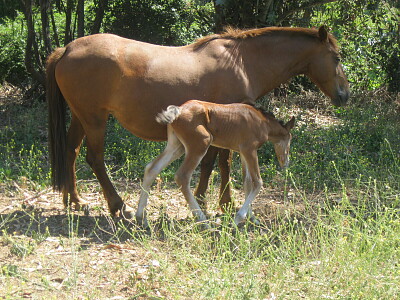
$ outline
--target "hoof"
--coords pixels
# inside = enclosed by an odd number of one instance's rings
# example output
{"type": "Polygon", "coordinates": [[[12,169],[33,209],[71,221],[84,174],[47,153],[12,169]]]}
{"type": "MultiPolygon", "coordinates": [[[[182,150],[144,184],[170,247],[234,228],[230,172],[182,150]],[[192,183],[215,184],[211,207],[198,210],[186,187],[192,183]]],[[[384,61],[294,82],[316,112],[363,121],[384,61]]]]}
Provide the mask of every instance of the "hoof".
{"type": "Polygon", "coordinates": [[[250,222],[255,225],[258,226],[262,225],[261,224],[261,223],[253,214],[250,218],[250,222]]]}
{"type": "Polygon", "coordinates": [[[75,210],[79,211],[83,210],[84,212],[85,210],[89,211],[89,206],[88,202],[81,200],[78,202],[73,203],[75,204],[75,210]]]}
{"type": "Polygon", "coordinates": [[[120,210],[121,217],[127,220],[130,220],[134,218],[135,214],[134,215],[134,210],[129,206],[125,204],[121,207],[123,208],[120,210]]]}
{"type": "Polygon", "coordinates": [[[85,215],[89,215],[89,203],[81,199],[76,199],[78,200],[71,200],[64,206],[68,209],[73,209],[76,211],[83,211],[85,215]]]}
{"type": "Polygon", "coordinates": [[[198,223],[198,224],[200,231],[207,231],[212,229],[210,225],[208,223],[202,222],[200,223],[198,223]]]}
{"type": "Polygon", "coordinates": [[[246,219],[245,216],[242,216],[238,214],[237,213],[234,219],[234,224],[237,226],[243,222],[245,222],[246,219]]]}
{"type": "Polygon", "coordinates": [[[144,229],[148,229],[150,228],[146,217],[142,217],[136,216],[136,221],[138,225],[139,226],[143,228],[144,229]]]}

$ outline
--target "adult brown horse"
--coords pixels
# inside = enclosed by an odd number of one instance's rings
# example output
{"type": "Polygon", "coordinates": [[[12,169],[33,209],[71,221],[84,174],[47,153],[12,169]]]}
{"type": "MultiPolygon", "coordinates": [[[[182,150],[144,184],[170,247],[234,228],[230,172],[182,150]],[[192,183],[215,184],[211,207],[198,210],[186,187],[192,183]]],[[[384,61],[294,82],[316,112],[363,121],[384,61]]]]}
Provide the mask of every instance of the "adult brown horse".
{"type": "MultiPolygon", "coordinates": [[[[256,99],[298,74],[305,74],[338,106],[344,104],[349,96],[349,86],[341,65],[336,40],[323,26],[318,29],[292,28],[266,28],[243,31],[230,29],[223,34],[207,36],[190,45],[179,47],[160,46],[131,40],[108,34],[98,34],[77,39],[63,48],[58,48],[49,56],[47,64],[47,93],[49,109],[49,137],[52,172],[52,183],[55,190],[63,191],[64,205],[74,204],[77,208],[87,203],[79,197],[76,187],[75,162],[85,135],[87,146],[87,160],[100,182],[111,214],[115,215],[121,212],[128,218],[135,216],[132,209],[126,206],[114,188],[106,172],[104,161],[104,135],[109,114],[114,115],[125,128],[140,138],[157,141],[167,140],[166,126],[155,122],[156,114],[171,104],[180,105],[191,98],[220,103],[248,102],[253,104],[256,99]],[[65,126],[65,100],[71,111],[71,123],[67,134],[65,126]]],[[[197,195],[204,193],[208,177],[203,172],[197,195]]],[[[229,172],[224,172],[221,190],[227,187],[229,172]]]]}

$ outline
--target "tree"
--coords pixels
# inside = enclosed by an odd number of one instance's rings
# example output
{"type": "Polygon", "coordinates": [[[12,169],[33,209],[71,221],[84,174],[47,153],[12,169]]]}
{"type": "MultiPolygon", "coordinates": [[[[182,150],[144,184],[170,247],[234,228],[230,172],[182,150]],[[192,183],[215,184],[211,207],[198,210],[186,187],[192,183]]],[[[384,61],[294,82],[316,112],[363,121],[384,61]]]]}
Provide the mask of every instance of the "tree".
{"type": "Polygon", "coordinates": [[[308,18],[303,17],[309,15],[313,8],[328,3],[337,1],[339,0],[312,0],[292,1],[270,0],[213,0],[216,16],[215,24],[216,32],[221,31],[223,27],[228,25],[240,28],[247,28],[273,26],[279,26],[292,24],[294,19],[303,19],[304,23],[304,27],[308,25],[308,18]]]}
{"type": "Polygon", "coordinates": [[[99,33],[100,32],[100,28],[104,17],[105,11],[107,9],[108,5],[108,0],[98,0],[97,3],[97,5],[95,17],[91,30],[91,34],[99,33]]]}
{"type": "Polygon", "coordinates": [[[25,52],[25,65],[28,72],[32,75],[33,79],[37,81],[44,86],[45,82],[44,71],[43,72],[44,67],[43,63],[38,47],[36,40],[36,36],[34,26],[32,8],[32,0],[21,0],[23,7],[23,11],[27,24],[28,32],[26,45],[25,52]]]}

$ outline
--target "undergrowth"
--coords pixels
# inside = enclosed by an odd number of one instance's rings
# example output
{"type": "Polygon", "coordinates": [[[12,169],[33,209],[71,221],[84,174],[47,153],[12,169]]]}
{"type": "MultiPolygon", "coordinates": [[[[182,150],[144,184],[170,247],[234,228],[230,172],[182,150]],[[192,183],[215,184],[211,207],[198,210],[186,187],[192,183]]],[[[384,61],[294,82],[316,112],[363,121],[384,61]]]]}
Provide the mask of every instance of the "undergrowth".
{"type": "MultiPolygon", "coordinates": [[[[298,98],[274,99],[261,103],[283,120],[295,115],[298,122],[294,130],[291,152],[291,166],[285,171],[278,171],[272,145],[265,145],[259,150],[260,163],[265,189],[265,207],[257,207],[261,226],[247,223],[241,228],[233,228],[231,215],[212,215],[214,227],[210,230],[201,231],[191,219],[182,220],[171,218],[158,207],[149,208],[162,211],[154,218],[150,218],[150,231],[145,231],[128,221],[110,218],[107,212],[97,207],[92,216],[68,212],[60,215],[44,216],[45,210],[32,207],[22,207],[14,212],[0,214],[0,247],[9,253],[6,260],[0,263],[0,297],[9,298],[24,295],[24,288],[18,289],[19,285],[40,287],[39,297],[105,298],[120,297],[134,299],[301,299],[397,299],[400,295],[399,281],[400,277],[400,140],[399,106],[394,98],[372,95],[356,95],[346,108],[334,108],[328,105],[308,107],[302,104],[307,100],[304,95],[298,98]],[[42,267],[33,273],[22,263],[34,256],[42,267]],[[107,249],[117,249],[119,253],[109,260],[102,258],[107,249]],[[53,260],[47,260],[47,252],[57,254],[59,268],[55,268],[53,260]],[[268,192],[280,192],[280,199],[269,198],[268,192]]],[[[5,189],[13,183],[34,182],[37,190],[49,186],[49,176],[45,124],[42,117],[46,108],[43,103],[36,103],[30,107],[7,105],[0,106],[2,116],[0,136],[0,179],[5,189]]],[[[111,118],[108,124],[106,146],[106,161],[109,172],[114,180],[121,177],[128,181],[139,181],[146,164],[163,150],[165,143],[148,142],[135,138],[111,118]]],[[[84,160],[84,148],[77,163],[79,179],[93,179],[92,173],[84,160]]],[[[179,161],[161,174],[162,187],[171,187],[179,161]]],[[[238,158],[234,156],[232,175],[233,187],[241,188],[241,174],[238,158]]],[[[218,175],[213,174],[210,201],[218,191],[218,175]]],[[[313,102],[316,96],[308,95],[313,102]]]]}

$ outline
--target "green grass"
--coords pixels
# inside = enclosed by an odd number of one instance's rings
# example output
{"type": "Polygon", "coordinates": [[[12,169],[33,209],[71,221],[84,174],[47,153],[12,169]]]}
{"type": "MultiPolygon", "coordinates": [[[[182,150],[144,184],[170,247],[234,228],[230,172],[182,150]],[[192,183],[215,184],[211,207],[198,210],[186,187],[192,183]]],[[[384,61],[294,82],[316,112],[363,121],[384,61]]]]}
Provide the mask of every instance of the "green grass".
{"type": "MultiPolygon", "coordinates": [[[[398,112],[399,107],[394,100],[384,101],[360,95],[355,97],[348,107],[337,109],[328,107],[318,114],[336,122],[322,125],[310,119],[307,109],[297,107],[295,98],[280,102],[274,99],[269,106],[280,109],[276,115],[286,120],[294,110],[299,121],[293,132],[290,168],[285,172],[277,171],[275,156],[271,145],[264,145],[259,152],[261,169],[266,189],[264,197],[269,197],[269,191],[279,192],[282,197],[258,209],[263,226],[257,227],[247,224],[239,230],[232,228],[230,217],[220,217],[220,225],[212,231],[200,231],[191,221],[174,219],[163,213],[152,221],[151,232],[143,232],[132,224],[111,219],[101,208],[97,208],[91,218],[78,214],[43,215],[47,210],[21,208],[14,213],[0,213],[0,248],[8,254],[0,266],[0,296],[9,299],[20,296],[30,287],[39,286],[40,290],[33,293],[33,297],[102,298],[120,296],[132,299],[398,299],[400,295],[400,126],[398,112]],[[64,255],[50,256],[44,253],[58,252],[64,255]],[[29,269],[36,268],[39,261],[41,268],[33,273],[29,269]]],[[[37,125],[37,117],[45,111],[44,104],[38,103],[30,108],[11,106],[2,108],[14,117],[0,127],[0,181],[5,184],[4,193],[10,193],[13,181],[20,186],[29,181],[28,189],[44,189],[49,185],[45,127],[44,120],[37,125]]],[[[129,181],[137,181],[141,178],[144,166],[162,150],[165,144],[144,141],[135,138],[111,120],[108,127],[106,157],[108,169],[114,179],[123,178],[129,181]]],[[[81,154],[78,163],[78,179],[94,179],[81,154]]],[[[235,187],[241,187],[241,174],[237,157],[233,164],[233,179],[235,187]]],[[[170,186],[177,163],[161,174],[165,186],[170,186]]],[[[213,173],[212,197],[218,190],[218,176],[213,173]]]]}

